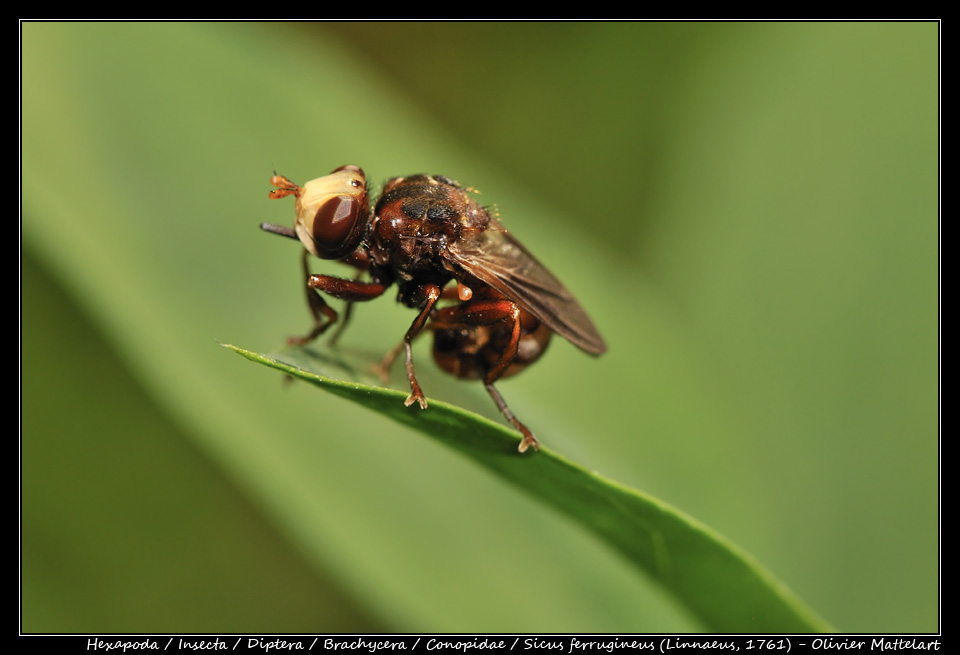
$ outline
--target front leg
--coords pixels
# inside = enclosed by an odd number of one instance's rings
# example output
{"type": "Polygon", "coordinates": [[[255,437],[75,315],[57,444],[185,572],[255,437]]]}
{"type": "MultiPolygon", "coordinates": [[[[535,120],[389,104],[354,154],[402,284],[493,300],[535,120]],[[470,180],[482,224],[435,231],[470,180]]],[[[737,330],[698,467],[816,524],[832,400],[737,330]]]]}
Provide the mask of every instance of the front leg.
{"type": "Polygon", "coordinates": [[[289,337],[287,341],[288,345],[304,345],[314,340],[339,319],[337,312],[326,304],[325,302],[310,285],[311,274],[308,261],[309,252],[303,249],[302,258],[302,265],[304,273],[306,298],[309,308],[314,319],[314,326],[309,333],[300,337],[289,337]]]}
{"type": "MultiPolygon", "coordinates": [[[[370,269],[370,264],[369,255],[364,251],[358,250],[339,261],[345,264],[352,266],[358,270],[358,274],[353,281],[359,281],[362,274],[370,269]]],[[[353,301],[348,300],[346,303],[342,320],[329,341],[331,346],[335,346],[345,330],[351,318],[353,306],[353,301]]]]}
{"type": "Polygon", "coordinates": [[[287,341],[292,345],[302,345],[310,342],[326,331],[338,318],[337,312],[327,305],[318,291],[326,294],[349,303],[374,299],[384,293],[386,285],[382,283],[350,280],[324,275],[311,275],[307,265],[307,254],[304,250],[304,270],[306,278],[307,301],[315,322],[314,328],[304,337],[292,337],[287,341]]]}

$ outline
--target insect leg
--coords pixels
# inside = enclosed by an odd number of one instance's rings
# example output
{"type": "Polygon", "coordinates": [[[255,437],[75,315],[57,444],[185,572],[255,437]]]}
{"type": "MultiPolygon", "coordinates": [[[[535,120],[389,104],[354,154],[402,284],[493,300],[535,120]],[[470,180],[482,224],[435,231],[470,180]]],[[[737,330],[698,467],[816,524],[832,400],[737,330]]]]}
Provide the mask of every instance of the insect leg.
{"type": "Polygon", "coordinates": [[[516,418],[508,407],[497,389],[490,382],[484,385],[488,392],[506,419],[512,423],[521,433],[523,437],[518,448],[519,452],[524,453],[531,445],[535,450],[539,450],[539,443],[530,430],[521,422],[516,418]]]}
{"type": "Polygon", "coordinates": [[[350,321],[352,313],[353,305],[355,303],[347,301],[344,308],[343,318],[335,331],[329,340],[330,346],[335,346],[350,321]]]}
{"type": "Polygon", "coordinates": [[[494,328],[496,333],[504,335],[505,344],[500,348],[496,362],[486,368],[483,378],[485,384],[491,384],[500,378],[516,357],[518,345],[521,335],[522,324],[520,319],[521,311],[516,304],[508,300],[500,299],[476,299],[440,310],[429,328],[433,330],[447,330],[485,326],[494,328]]]}
{"type": "Polygon", "coordinates": [[[397,357],[404,349],[404,342],[401,341],[385,355],[381,362],[373,366],[373,372],[379,376],[384,385],[388,384],[390,379],[389,371],[397,357]]]}
{"type": "Polygon", "coordinates": [[[322,292],[349,303],[370,300],[383,294],[386,285],[374,282],[362,282],[358,280],[348,280],[325,275],[310,275],[307,263],[307,254],[304,250],[304,270],[307,278],[306,282],[308,303],[315,320],[315,325],[312,331],[303,337],[293,337],[287,341],[292,344],[301,345],[311,341],[328,329],[338,318],[337,312],[328,306],[317,291],[322,292]]]}
{"type": "Polygon", "coordinates": [[[304,249],[302,257],[302,262],[306,283],[305,287],[308,306],[314,319],[314,327],[309,333],[301,337],[291,337],[286,341],[291,345],[302,345],[308,343],[316,338],[321,334],[331,325],[336,322],[338,317],[337,312],[327,305],[323,299],[311,288],[310,283],[311,275],[308,264],[308,252],[304,249]]]}
{"type": "MultiPolygon", "coordinates": [[[[369,270],[370,266],[369,257],[361,251],[356,251],[341,260],[344,263],[352,266],[358,269],[358,274],[354,281],[359,282],[364,270],[369,270]]],[[[344,310],[343,318],[329,341],[330,345],[336,345],[349,322],[352,314],[353,305],[353,301],[347,301],[344,310]]]]}
{"type": "Polygon", "coordinates": [[[408,407],[417,401],[422,409],[426,409],[428,405],[415,375],[412,357],[412,341],[422,330],[435,304],[441,295],[441,288],[434,284],[427,284],[420,290],[426,298],[426,304],[410,326],[402,342],[406,353],[406,366],[408,378],[411,388],[411,392],[404,404],[408,407]]]}
{"type": "Polygon", "coordinates": [[[367,301],[378,297],[384,293],[386,285],[376,282],[365,282],[357,280],[351,280],[324,275],[311,275],[307,282],[307,286],[332,296],[338,299],[350,302],[367,301]]]}
{"type": "MultiPolygon", "coordinates": [[[[373,372],[377,374],[386,385],[389,381],[389,371],[398,356],[404,349],[404,341],[402,341],[389,351],[379,363],[373,367],[373,372]]],[[[441,291],[440,300],[452,300],[458,298],[458,290],[461,285],[457,285],[452,287],[448,286],[441,291]]],[[[428,329],[435,329],[434,323],[428,323],[424,326],[428,329]]]]}
{"type": "Polygon", "coordinates": [[[499,357],[486,372],[483,379],[487,391],[505,418],[519,430],[523,436],[519,448],[519,452],[524,452],[532,446],[536,451],[539,447],[538,442],[530,430],[516,418],[505,402],[494,384],[504,373],[517,356],[518,345],[521,335],[521,311],[515,303],[502,299],[475,299],[456,306],[441,309],[430,329],[441,329],[441,330],[487,326],[495,327],[499,324],[507,333],[503,335],[506,341],[499,353],[499,357]]]}

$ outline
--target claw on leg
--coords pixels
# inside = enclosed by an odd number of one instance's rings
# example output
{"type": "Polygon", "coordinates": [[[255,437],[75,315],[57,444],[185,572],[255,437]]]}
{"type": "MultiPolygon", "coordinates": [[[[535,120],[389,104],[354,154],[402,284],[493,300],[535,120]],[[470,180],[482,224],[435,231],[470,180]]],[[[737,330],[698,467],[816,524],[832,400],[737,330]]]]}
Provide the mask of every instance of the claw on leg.
{"type": "Polygon", "coordinates": [[[518,447],[519,453],[525,453],[531,446],[535,451],[539,450],[539,443],[530,430],[521,422],[516,418],[508,407],[497,389],[491,384],[486,384],[486,389],[504,416],[508,420],[520,431],[523,436],[518,447]]]}
{"type": "Polygon", "coordinates": [[[427,400],[419,390],[411,393],[404,402],[405,406],[409,407],[416,402],[420,405],[421,409],[427,409],[428,405],[427,400]]]}
{"type": "Polygon", "coordinates": [[[531,445],[535,451],[539,451],[539,443],[533,435],[527,430],[525,432],[520,444],[518,447],[518,451],[522,453],[526,452],[531,445]]]}
{"type": "MultiPolygon", "coordinates": [[[[411,343],[421,332],[431,312],[434,305],[442,294],[441,288],[434,284],[427,284],[417,291],[424,300],[424,305],[417,317],[413,322],[407,332],[402,343],[406,357],[406,368],[411,390],[410,394],[405,401],[405,406],[410,406],[415,402],[419,403],[421,409],[426,409],[428,404],[417,380],[414,369],[411,343]]],[[[396,356],[392,351],[383,362],[388,363],[396,356]]]]}
{"type": "Polygon", "coordinates": [[[426,409],[428,405],[426,399],[416,378],[413,366],[411,345],[409,341],[405,340],[404,345],[406,352],[406,367],[411,388],[411,393],[405,401],[405,406],[410,406],[417,401],[422,409],[426,409]]]}

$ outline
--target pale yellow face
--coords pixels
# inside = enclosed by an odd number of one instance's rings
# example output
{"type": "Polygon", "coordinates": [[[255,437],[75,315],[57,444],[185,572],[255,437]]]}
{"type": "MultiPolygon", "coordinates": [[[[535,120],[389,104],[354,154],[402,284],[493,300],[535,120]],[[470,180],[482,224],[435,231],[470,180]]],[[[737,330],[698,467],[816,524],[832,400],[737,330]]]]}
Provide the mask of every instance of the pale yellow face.
{"type": "Polygon", "coordinates": [[[330,258],[330,251],[337,250],[337,246],[348,239],[359,221],[365,218],[364,213],[368,210],[365,177],[362,170],[355,166],[345,166],[328,175],[306,182],[296,200],[295,230],[305,248],[312,254],[320,258],[330,258]]]}

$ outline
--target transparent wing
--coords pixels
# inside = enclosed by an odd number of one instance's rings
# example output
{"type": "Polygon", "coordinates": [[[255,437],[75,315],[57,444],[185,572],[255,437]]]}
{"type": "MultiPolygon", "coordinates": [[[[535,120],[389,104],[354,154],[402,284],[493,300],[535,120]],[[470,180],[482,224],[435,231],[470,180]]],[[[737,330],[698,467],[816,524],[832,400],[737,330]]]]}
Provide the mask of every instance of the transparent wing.
{"type": "Polygon", "coordinates": [[[564,285],[498,223],[494,221],[485,230],[461,239],[447,248],[445,255],[449,260],[531,313],[558,334],[589,354],[599,355],[607,351],[607,345],[581,306],[564,285]]]}

